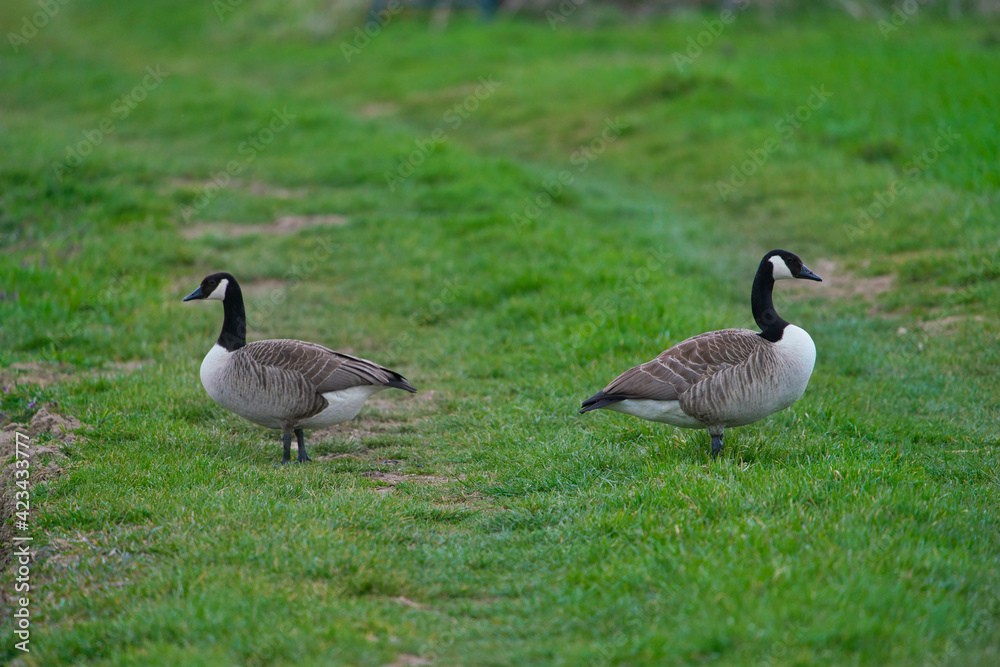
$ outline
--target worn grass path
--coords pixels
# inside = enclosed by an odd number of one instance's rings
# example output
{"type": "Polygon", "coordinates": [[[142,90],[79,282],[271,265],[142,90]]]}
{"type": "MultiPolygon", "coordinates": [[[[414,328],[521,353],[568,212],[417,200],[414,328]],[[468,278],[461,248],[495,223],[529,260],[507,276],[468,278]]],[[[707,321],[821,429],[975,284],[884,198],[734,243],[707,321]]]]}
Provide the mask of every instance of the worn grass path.
{"type": "MultiPolygon", "coordinates": [[[[885,40],[873,24],[826,20],[764,26],[745,16],[683,72],[671,56],[702,28],[699,20],[552,30],[543,22],[454,23],[441,33],[403,17],[347,62],[342,45],[352,32],[331,30],[313,15],[248,4],[220,23],[206,3],[151,2],[141,7],[73,3],[23,48],[0,59],[0,353],[6,418],[22,423],[49,401],[91,429],[69,447],[61,476],[33,489],[32,653],[17,652],[9,623],[0,628],[0,655],[23,664],[484,664],[996,664],[998,644],[998,356],[997,82],[995,25],[916,23],[885,40]],[[796,251],[826,282],[779,292],[781,313],[813,333],[820,355],[809,391],[792,409],[731,434],[719,462],[709,460],[707,436],[609,414],[576,415],[579,402],[620,371],[697,332],[751,324],[747,291],[758,257],[774,246],[796,251]],[[385,394],[356,422],[310,438],[314,465],[277,468],[278,438],[218,409],[199,386],[196,369],[221,324],[221,308],[180,303],[206,273],[224,268],[244,282],[252,338],[295,336],[371,358],[402,372],[422,391],[413,397],[385,394]],[[720,188],[757,155],[735,192],[720,188]]],[[[0,9],[4,25],[16,25],[33,5],[15,1],[0,9]]]]}

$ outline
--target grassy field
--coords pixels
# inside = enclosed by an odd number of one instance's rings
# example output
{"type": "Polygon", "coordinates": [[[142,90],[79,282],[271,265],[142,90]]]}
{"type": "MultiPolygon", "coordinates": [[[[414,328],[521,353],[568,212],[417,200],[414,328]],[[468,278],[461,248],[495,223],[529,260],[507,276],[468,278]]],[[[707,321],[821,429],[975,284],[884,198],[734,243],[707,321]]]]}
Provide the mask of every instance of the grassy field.
{"type": "MultiPolygon", "coordinates": [[[[61,475],[32,489],[32,652],[17,651],[8,612],[0,629],[0,660],[23,665],[296,665],[749,664],[993,665],[1000,661],[1000,386],[1000,208],[998,23],[913,20],[883,37],[875,21],[805,16],[787,23],[740,16],[690,54],[710,15],[646,23],[500,20],[488,25],[460,15],[444,30],[428,29],[426,15],[397,16],[373,39],[328,21],[309,3],[228,3],[221,20],[210,2],[67,3],[30,38],[0,50],[0,412],[23,424],[42,406],[80,418],[87,429],[64,452],[61,475]],[[577,415],[578,404],[621,371],[698,332],[751,324],[748,287],[761,254],[776,246],[797,252],[826,282],[776,290],[781,314],[811,332],[819,353],[810,387],[795,407],[729,434],[720,460],[711,462],[707,436],[609,413],[577,415]],[[279,437],[215,406],[200,385],[197,368],[222,326],[218,303],[180,303],[205,275],[220,269],[237,274],[248,297],[250,338],[298,337],[376,360],[409,377],[419,394],[383,393],[355,422],[309,437],[312,465],[279,467],[279,437]]],[[[0,6],[0,24],[15,32],[38,5],[20,0],[0,6]]],[[[13,578],[3,577],[3,600],[14,605],[13,578]]]]}

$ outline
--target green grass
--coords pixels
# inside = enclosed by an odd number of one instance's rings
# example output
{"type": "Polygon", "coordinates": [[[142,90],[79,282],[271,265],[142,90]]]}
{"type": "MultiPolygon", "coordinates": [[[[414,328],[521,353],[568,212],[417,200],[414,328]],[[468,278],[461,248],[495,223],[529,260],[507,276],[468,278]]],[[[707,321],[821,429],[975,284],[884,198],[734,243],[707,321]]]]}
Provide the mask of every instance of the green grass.
{"type": "MultiPolygon", "coordinates": [[[[319,22],[309,2],[283,13],[276,3],[246,3],[220,23],[208,2],[109,3],[70,3],[16,55],[6,44],[0,61],[0,288],[19,297],[0,301],[0,368],[27,362],[71,364],[74,373],[43,389],[21,385],[2,395],[1,411],[21,421],[49,400],[91,428],[72,448],[62,476],[33,490],[35,545],[32,653],[18,652],[8,623],[0,628],[0,656],[27,664],[406,664],[414,655],[438,664],[956,664],[995,664],[1000,643],[1000,528],[998,483],[1000,228],[997,208],[1000,84],[995,23],[913,21],[885,40],[874,23],[810,16],[770,24],[744,15],[682,73],[671,57],[703,28],[700,17],[601,26],[455,19],[445,31],[428,30],[424,16],[399,17],[347,63],[342,50],[355,33],[319,22]],[[748,286],[761,254],[774,246],[797,251],[828,283],[778,294],[782,315],[811,331],[820,354],[810,387],[795,407],[730,434],[719,462],[710,461],[707,436],[610,414],[576,415],[578,404],[619,372],[702,330],[749,325],[748,286]],[[358,456],[278,469],[278,437],[223,411],[204,394],[196,369],[221,324],[221,307],[179,301],[211,270],[232,270],[248,290],[251,338],[296,336],[372,358],[406,375],[421,391],[367,408],[361,443],[344,433],[310,442],[313,456],[354,451],[358,456]],[[284,215],[344,215],[348,223],[275,236],[182,235],[196,221],[264,224],[284,215]],[[230,160],[246,160],[239,144],[265,127],[277,108],[295,118],[188,222],[183,215],[230,160]],[[107,117],[116,129],[61,181],[50,166],[107,117]],[[774,136],[779,143],[745,185],[723,201],[716,184],[774,136]],[[113,105],[157,65],[168,75],[122,119],[113,105]],[[785,138],[778,121],[806,103],[815,85],[833,94],[785,138]],[[858,214],[898,179],[906,186],[883,215],[858,230],[858,214]],[[614,118],[626,126],[589,162],[579,154],[614,118]],[[919,170],[912,165],[945,127],[961,136],[919,170]],[[421,145],[413,174],[390,190],[385,179],[421,145]],[[564,170],[573,178],[536,212],[527,209],[564,170]],[[411,475],[387,495],[371,471],[411,475]],[[136,372],[113,371],[114,363],[154,359],[136,372]],[[500,82],[494,93],[475,96],[480,76],[500,82]],[[894,276],[888,292],[865,289],[879,276],[894,276]],[[476,105],[457,126],[450,108],[476,105]]],[[[4,25],[17,25],[36,5],[11,1],[0,10],[4,25]]]]}

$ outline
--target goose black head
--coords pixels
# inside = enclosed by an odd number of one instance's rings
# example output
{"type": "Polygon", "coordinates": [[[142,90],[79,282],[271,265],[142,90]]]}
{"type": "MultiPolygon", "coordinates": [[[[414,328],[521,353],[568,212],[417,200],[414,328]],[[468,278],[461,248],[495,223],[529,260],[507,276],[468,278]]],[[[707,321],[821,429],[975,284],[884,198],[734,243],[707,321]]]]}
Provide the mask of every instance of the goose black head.
{"type": "Polygon", "coordinates": [[[806,267],[798,256],[793,253],[783,250],[777,249],[771,251],[764,256],[762,263],[767,262],[771,264],[772,276],[774,280],[787,279],[804,279],[818,281],[823,281],[820,277],[806,267]]]}
{"type": "Polygon", "coordinates": [[[208,276],[204,278],[199,287],[183,299],[184,302],[199,299],[214,299],[224,301],[229,285],[237,283],[235,279],[230,273],[220,272],[208,276]]]}

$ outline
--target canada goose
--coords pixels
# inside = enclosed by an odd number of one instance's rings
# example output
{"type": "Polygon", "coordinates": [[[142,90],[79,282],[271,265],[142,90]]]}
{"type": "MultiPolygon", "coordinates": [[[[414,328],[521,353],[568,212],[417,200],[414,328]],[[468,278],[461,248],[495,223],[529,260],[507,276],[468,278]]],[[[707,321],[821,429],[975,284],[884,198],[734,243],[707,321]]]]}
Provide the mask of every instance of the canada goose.
{"type": "Polygon", "coordinates": [[[583,402],[580,413],[604,408],[650,420],[693,429],[707,428],[711,436],[712,459],[722,450],[724,428],[749,424],[788,407],[803,395],[813,369],[816,353],[813,341],[803,329],[787,322],[776,313],[771,299],[774,280],[795,278],[821,281],[820,277],[805,267],[797,255],[783,250],[772,250],[762,258],[751,288],[752,313],[761,333],[735,328],[704,333],[678,343],[650,361],[624,372],[601,391],[583,402]]]}
{"type": "Polygon", "coordinates": [[[203,360],[200,371],[201,382],[212,399],[227,409],[257,424],[281,430],[284,449],[282,464],[289,463],[292,434],[296,435],[298,446],[298,462],[310,461],[306,451],[303,428],[321,428],[353,419],[371,395],[391,387],[415,393],[415,388],[401,375],[367,360],[336,352],[315,343],[283,339],[246,342],[246,319],[242,292],[235,278],[230,273],[216,273],[205,277],[199,287],[182,300],[213,299],[224,301],[224,323],[218,340],[203,360]]]}

